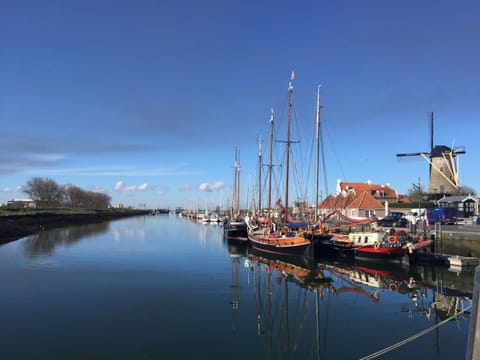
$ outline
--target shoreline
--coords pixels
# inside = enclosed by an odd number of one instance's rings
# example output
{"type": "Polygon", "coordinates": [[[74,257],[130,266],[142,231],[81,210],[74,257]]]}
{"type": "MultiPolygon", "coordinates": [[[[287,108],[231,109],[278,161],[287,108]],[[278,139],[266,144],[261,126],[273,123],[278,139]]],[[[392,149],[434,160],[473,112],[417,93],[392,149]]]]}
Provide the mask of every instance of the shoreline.
{"type": "Polygon", "coordinates": [[[79,225],[103,222],[130,217],[146,215],[150,214],[152,210],[138,210],[122,209],[120,210],[86,210],[85,212],[71,213],[63,213],[53,210],[46,210],[41,212],[20,214],[13,214],[0,216],[0,245],[31,235],[38,233],[45,230],[56,228],[60,228],[73,225],[79,225]]]}

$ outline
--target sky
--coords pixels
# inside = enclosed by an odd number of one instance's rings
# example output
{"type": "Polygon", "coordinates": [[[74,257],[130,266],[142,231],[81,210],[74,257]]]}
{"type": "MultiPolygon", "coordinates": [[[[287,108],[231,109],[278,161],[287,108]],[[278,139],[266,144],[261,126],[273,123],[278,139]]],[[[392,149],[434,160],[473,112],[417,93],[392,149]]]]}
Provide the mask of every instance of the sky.
{"type": "MultiPolygon", "coordinates": [[[[262,137],[263,164],[269,161],[269,121],[271,109],[275,112],[274,164],[280,165],[286,134],[288,85],[294,69],[292,105],[292,153],[291,181],[301,188],[291,196],[313,198],[315,160],[312,156],[317,88],[321,86],[321,126],[323,163],[320,176],[321,197],[334,192],[337,180],[391,185],[400,194],[406,194],[415,182],[428,189],[428,163],[420,157],[397,158],[396,153],[430,151],[429,112],[435,113],[434,142],[439,145],[465,146],[466,154],[459,157],[460,183],[480,192],[480,171],[476,161],[479,153],[480,81],[480,3],[476,1],[411,0],[397,1],[365,0],[314,1],[192,0],[43,0],[0,1],[0,203],[27,196],[21,190],[32,177],[50,178],[62,185],[73,184],[87,190],[104,192],[111,196],[113,205],[159,207],[228,207],[232,197],[235,149],[240,149],[241,195],[243,206],[251,206],[256,191],[259,141],[262,137]]],[[[283,166],[273,172],[280,178],[283,166]]]]}

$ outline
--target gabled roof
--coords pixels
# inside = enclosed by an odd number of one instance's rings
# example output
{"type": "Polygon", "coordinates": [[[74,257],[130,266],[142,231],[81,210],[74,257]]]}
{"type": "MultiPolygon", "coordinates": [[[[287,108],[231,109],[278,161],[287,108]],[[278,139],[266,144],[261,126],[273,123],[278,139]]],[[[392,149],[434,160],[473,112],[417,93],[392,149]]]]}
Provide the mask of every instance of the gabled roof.
{"type": "Polygon", "coordinates": [[[475,198],[470,195],[466,195],[468,196],[445,196],[439,200],[438,199],[438,203],[455,203],[464,202],[468,200],[472,200],[478,203],[478,199],[475,198]]]}
{"type": "Polygon", "coordinates": [[[383,185],[377,184],[372,184],[368,182],[364,183],[356,182],[343,182],[339,181],[338,186],[341,191],[348,192],[352,191],[358,194],[362,192],[367,191],[373,196],[384,198],[397,198],[398,196],[396,190],[392,189],[388,184],[383,185]]]}
{"type": "Polygon", "coordinates": [[[318,206],[319,208],[326,209],[334,209],[335,199],[336,198],[332,196],[334,195],[329,194],[318,206]]]}
{"type": "Polygon", "coordinates": [[[347,207],[353,209],[383,209],[383,205],[379,202],[372,196],[366,191],[364,191],[353,200],[347,207]]]}
{"type": "Polygon", "coordinates": [[[352,192],[348,192],[346,196],[340,194],[335,197],[330,195],[326,198],[319,204],[319,208],[324,209],[344,209],[348,208],[371,209],[383,209],[382,204],[378,201],[366,191],[364,191],[357,195],[352,192]]]}

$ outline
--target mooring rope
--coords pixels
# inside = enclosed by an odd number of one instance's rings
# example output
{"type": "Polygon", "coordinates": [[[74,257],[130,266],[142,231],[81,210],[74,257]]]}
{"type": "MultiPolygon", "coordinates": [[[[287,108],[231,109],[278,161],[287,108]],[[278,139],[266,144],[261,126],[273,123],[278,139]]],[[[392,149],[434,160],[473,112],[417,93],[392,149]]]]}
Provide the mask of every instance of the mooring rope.
{"type": "Polygon", "coordinates": [[[457,317],[470,309],[473,305],[469,305],[468,307],[462,310],[456,314],[435,325],[416,334],[395,344],[391,345],[370,355],[360,358],[360,360],[364,360],[373,359],[408,343],[432,331],[442,325],[457,317]]]}

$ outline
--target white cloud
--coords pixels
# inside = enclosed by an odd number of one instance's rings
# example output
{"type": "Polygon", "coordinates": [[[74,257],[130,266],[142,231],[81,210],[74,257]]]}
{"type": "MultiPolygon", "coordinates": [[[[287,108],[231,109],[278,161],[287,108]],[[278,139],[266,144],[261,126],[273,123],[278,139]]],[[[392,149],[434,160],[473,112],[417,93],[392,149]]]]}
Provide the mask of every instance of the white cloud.
{"type": "Polygon", "coordinates": [[[204,191],[205,193],[205,191],[210,192],[212,191],[208,183],[201,183],[198,187],[200,191],[204,191]]]}
{"type": "Polygon", "coordinates": [[[94,185],[89,188],[89,190],[97,193],[106,193],[107,191],[102,187],[98,185],[94,185]]]}
{"type": "Polygon", "coordinates": [[[151,186],[146,183],[139,185],[127,185],[122,181],[117,181],[114,186],[114,191],[121,192],[128,192],[141,191],[145,191],[151,189],[151,186]]]}
{"type": "Polygon", "coordinates": [[[17,192],[21,192],[23,191],[23,187],[21,186],[17,186],[13,188],[9,187],[6,187],[2,189],[3,192],[12,193],[17,192]]]}
{"type": "Polygon", "coordinates": [[[181,191],[189,191],[191,190],[191,186],[187,184],[183,184],[185,185],[181,185],[179,189],[181,191]]]}
{"type": "Polygon", "coordinates": [[[198,188],[199,188],[200,191],[207,192],[211,192],[215,190],[219,190],[225,187],[223,182],[216,182],[214,183],[201,183],[198,188]]]}
{"type": "Polygon", "coordinates": [[[212,190],[220,190],[224,188],[224,183],[222,182],[216,182],[210,185],[210,186],[212,190]]]}
{"type": "Polygon", "coordinates": [[[136,190],[141,191],[145,191],[149,189],[149,185],[146,183],[136,186],[136,190]]]}

